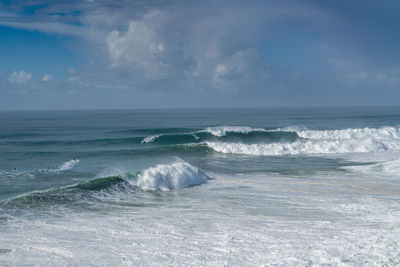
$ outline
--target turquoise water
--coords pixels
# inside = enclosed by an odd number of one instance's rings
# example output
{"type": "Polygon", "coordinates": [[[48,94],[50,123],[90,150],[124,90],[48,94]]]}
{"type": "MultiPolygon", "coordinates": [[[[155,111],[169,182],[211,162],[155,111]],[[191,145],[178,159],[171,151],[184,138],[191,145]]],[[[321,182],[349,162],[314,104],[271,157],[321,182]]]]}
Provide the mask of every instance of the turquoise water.
{"type": "Polygon", "coordinates": [[[7,264],[74,265],[225,265],[351,265],[400,265],[400,108],[235,109],[202,109],[101,111],[68,111],[0,112],[0,262],[7,264]]]}

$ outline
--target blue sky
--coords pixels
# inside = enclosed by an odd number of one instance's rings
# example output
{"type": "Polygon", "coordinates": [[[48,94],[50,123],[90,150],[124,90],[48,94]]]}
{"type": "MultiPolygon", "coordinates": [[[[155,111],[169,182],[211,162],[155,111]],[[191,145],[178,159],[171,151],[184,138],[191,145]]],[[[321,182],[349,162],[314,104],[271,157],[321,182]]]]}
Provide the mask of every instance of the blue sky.
{"type": "Polygon", "coordinates": [[[343,1],[313,0],[295,1],[291,0],[273,1],[143,1],[35,1],[0,1],[0,109],[83,109],[128,108],[223,107],[244,107],[370,105],[398,105],[400,97],[400,32],[400,1],[343,1]]]}

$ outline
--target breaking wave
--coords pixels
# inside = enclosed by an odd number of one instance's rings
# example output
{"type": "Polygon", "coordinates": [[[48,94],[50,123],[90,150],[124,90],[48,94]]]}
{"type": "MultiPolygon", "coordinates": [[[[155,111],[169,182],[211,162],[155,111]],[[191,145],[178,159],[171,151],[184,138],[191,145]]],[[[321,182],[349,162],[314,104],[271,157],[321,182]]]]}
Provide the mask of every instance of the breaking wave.
{"type": "MultiPolygon", "coordinates": [[[[224,142],[219,141],[215,142],[205,142],[205,144],[216,152],[236,154],[257,155],[267,155],[271,156],[284,155],[315,154],[346,153],[377,152],[393,149],[395,150],[400,149],[400,129],[393,127],[371,128],[354,128],[335,130],[316,130],[302,129],[298,127],[287,127],[268,131],[264,129],[262,132],[270,133],[275,132],[281,135],[291,133],[295,134],[298,138],[290,140],[293,142],[278,142],[268,143],[264,142],[250,143],[224,142]]],[[[247,128],[242,128],[242,132],[253,133],[247,128]]],[[[217,134],[226,134],[226,132],[217,132],[217,134]]],[[[230,129],[219,128],[221,131],[230,129]]],[[[260,129],[254,129],[254,131],[260,131],[260,129]]]]}
{"type": "Polygon", "coordinates": [[[206,174],[196,167],[178,158],[178,161],[168,164],[160,164],[138,172],[126,173],[91,179],[91,180],[67,186],[52,188],[45,190],[31,192],[3,201],[0,205],[23,208],[32,208],[45,203],[65,205],[66,203],[100,197],[102,199],[106,196],[111,196],[117,194],[132,194],[135,190],[148,191],[156,191],[158,190],[165,191],[201,185],[210,179],[206,174]]]}
{"type": "Polygon", "coordinates": [[[257,144],[226,143],[220,142],[206,142],[206,145],[211,148],[216,152],[236,154],[255,155],[264,155],[268,156],[289,155],[312,154],[344,153],[375,152],[383,151],[388,149],[386,145],[371,138],[369,138],[362,140],[353,140],[341,141],[335,140],[331,141],[327,140],[321,140],[316,142],[311,140],[301,141],[291,143],[257,144]]]}
{"type": "Polygon", "coordinates": [[[301,138],[312,139],[338,140],[348,140],[353,139],[353,140],[365,138],[370,137],[378,140],[387,139],[400,139],[400,129],[393,127],[371,128],[366,127],[364,128],[355,128],[332,130],[316,130],[302,129],[298,127],[287,127],[285,128],[277,129],[280,131],[287,131],[296,132],[301,138]]]}
{"type": "Polygon", "coordinates": [[[171,164],[160,164],[154,167],[149,168],[144,171],[139,175],[136,184],[137,186],[144,190],[168,190],[187,187],[198,185],[206,182],[209,178],[206,174],[201,171],[196,167],[191,165],[188,163],[183,161],[179,161],[171,164]]]}

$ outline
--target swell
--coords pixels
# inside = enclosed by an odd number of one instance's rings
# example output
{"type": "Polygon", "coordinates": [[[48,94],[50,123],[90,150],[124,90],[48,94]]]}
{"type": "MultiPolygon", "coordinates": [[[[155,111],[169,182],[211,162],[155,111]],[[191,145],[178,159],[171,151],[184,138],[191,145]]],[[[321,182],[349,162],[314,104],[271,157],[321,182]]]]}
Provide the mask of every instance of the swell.
{"type": "Polygon", "coordinates": [[[296,132],[288,131],[257,131],[245,133],[237,132],[227,132],[222,135],[214,135],[213,133],[202,131],[197,132],[181,133],[155,134],[147,136],[116,138],[88,139],[89,140],[64,140],[20,141],[11,141],[6,143],[9,145],[15,145],[24,147],[69,146],[99,146],[132,145],[148,144],[169,145],[193,143],[198,143],[208,141],[238,142],[245,143],[256,143],[261,142],[265,143],[280,142],[293,142],[300,138],[296,132]]]}

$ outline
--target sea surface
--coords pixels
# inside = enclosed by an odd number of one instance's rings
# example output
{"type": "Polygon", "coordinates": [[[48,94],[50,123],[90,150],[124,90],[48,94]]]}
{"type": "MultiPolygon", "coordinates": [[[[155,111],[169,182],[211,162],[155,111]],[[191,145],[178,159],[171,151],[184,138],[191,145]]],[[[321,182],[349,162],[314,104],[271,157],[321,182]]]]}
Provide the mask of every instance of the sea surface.
{"type": "Polygon", "coordinates": [[[270,266],[400,266],[400,107],[375,107],[369,108],[200,109],[153,110],[0,112],[0,266],[40,265],[45,266],[270,266]]]}

